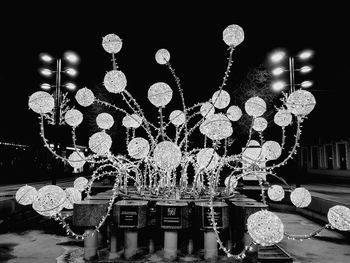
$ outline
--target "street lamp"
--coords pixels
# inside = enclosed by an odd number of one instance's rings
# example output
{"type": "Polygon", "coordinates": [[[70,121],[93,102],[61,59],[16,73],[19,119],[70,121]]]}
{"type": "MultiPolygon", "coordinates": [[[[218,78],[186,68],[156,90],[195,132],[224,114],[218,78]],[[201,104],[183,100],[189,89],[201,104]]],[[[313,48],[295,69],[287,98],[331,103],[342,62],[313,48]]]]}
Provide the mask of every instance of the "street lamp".
{"type": "MultiPolygon", "coordinates": [[[[63,59],[59,58],[57,59],[46,53],[41,53],[39,56],[40,60],[44,63],[45,67],[39,68],[39,73],[45,77],[50,77],[54,74],[56,79],[55,85],[51,85],[47,83],[40,84],[43,90],[49,90],[53,87],[55,88],[54,97],[55,101],[54,108],[53,124],[57,130],[60,125],[61,113],[61,87],[65,87],[69,90],[75,90],[76,88],[75,84],[69,82],[61,85],[61,74],[64,73],[74,78],[77,74],[77,70],[71,66],[76,66],[79,61],[79,56],[74,52],[70,51],[66,51],[63,55],[63,59]],[[56,69],[52,70],[49,66],[56,60],[56,69]],[[62,70],[62,61],[66,62],[68,67],[62,70]]],[[[58,151],[59,147],[57,139],[54,143],[54,150],[58,151]]],[[[55,172],[53,172],[52,180],[52,184],[56,184],[56,179],[55,172]]]]}
{"type": "Polygon", "coordinates": [[[278,80],[272,83],[272,89],[275,91],[279,91],[283,90],[286,86],[290,86],[290,93],[294,92],[296,86],[300,86],[302,88],[307,88],[313,85],[312,81],[304,81],[300,83],[295,83],[295,72],[300,72],[301,74],[305,74],[311,71],[312,67],[308,65],[303,66],[299,68],[295,68],[295,60],[297,59],[301,61],[305,61],[312,57],[314,52],[310,48],[302,51],[295,56],[289,56],[285,50],[278,50],[274,52],[270,55],[270,59],[273,64],[276,65],[280,64],[288,55],[288,68],[282,67],[284,66],[279,66],[271,71],[273,76],[280,76],[285,72],[289,72],[289,84],[286,84],[284,81],[278,80]]]}

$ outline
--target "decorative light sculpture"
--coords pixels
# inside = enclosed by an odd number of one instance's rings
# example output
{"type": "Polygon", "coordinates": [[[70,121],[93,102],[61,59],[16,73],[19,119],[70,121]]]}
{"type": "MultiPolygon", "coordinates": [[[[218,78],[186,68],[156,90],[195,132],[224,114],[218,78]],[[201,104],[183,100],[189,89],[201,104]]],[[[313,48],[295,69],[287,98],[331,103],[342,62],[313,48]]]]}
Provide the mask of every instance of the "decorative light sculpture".
{"type": "Polygon", "coordinates": [[[283,239],[284,235],[284,227],[282,222],[279,217],[275,214],[271,212],[266,210],[262,210],[255,213],[249,216],[247,220],[247,228],[250,235],[255,242],[263,246],[270,246],[275,244],[279,242],[283,239]]]}
{"type": "MultiPolygon", "coordinates": [[[[78,193],[86,192],[89,196],[94,182],[106,175],[114,176],[113,193],[109,206],[111,208],[120,190],[130,197],[145,198],[149,200],[162,200],[173,199],[189,201],[197,200],[200,192],[200,200],[206,199],[211,205],[211,217],[213,228],[216,234],[219,247],[230,257],[241,259],[244,255],[245,250],[234,256],[224,247],[217,230],[214,216],[213,201],[230,198],[240,178],[254,175],[260,183],[262,194],[262,201],[266,203],[263,185],[267,175],[272,175],[283,183],[286,182],[274,173],[275,168],[285,165],[296,153],[301,134],[301,124],[316,105],[315,99],[311,93],[303,90],[293,91],[274,107],[277,111],[271,126],[276,124],[283,132],[282,142],[266,140],[264,136],[268,129],[267,116],[263,116],[267,110],[267,104],[263,99],[257,96],[250,98],[242,105],[230,105],[231,99],[225,88],[233,61],[233,51],[244,39],[244,31],[240,26],[233,24],[223,30],[223,40],[229,47],[228,63],[222,83],[209,100],[190,106],[186,105],[181,83],[170,63],[170,51],[163,49],[158,50],[155,56],[156,62],[169,68],[181,100],[182,108],[171,111],[168,117],[163,110],[173,98],[173,91],[168,84],[160,81],[152,85],[148,90],[147,96],[151,104],[158,108],[159,120],[157,124],[151,123],[137,101],[126,88],[127,84],[126,75],[116,66],[115,55],[121,50],[122,41],[116,34],[110,34],[104,37],[102,43],[104,50],[112,55],[112,70],[106,73],[103,83],[112,96],[120,97],[127,104],[127,109],[121,108],[113,104],[96,98],[91,90],[85,88],[78,90],[76,97],[77,103],[84,107],[92,105],[103,105],[123,114],[122,125],[127,131],[126,141],[127,155],[115,154],[111,151],[112,137],[104,131],[113,127],[112,119],[97,118],[97,125],[104,130],[91,135],[88,144],[93,153],[86,157],[77,151],[67,158],[48,148],[56,157],[68,162],[74,167],[81,167],[85,162],[94,164],[96,168],[91,178],[79,177],[74,182],[74,190],[65,191],[56,187],[49,190],[39,190],[37,196],[33,190],[28,200],[19,198],[18,202],[29,203],[34,195],[33,208],[43,215],[53,216],[63,224],[69,234],[84,239],[83,235],[76,234],[59,214],[63,206],[71,207],[71,203],[78,199],[78,193]],[[230,154],[229,147],[238,137],[233,128],[246,112],[251,121],[247,142],[239,154],[230,154]],[[286,138],[284,130],[295,127],[294,144],[288,150],[285,144],[286,138]],[[192,146],[192,137],[198,137],[197,130],[204,135],[203,145],[192,146]],[[195,167],[193,185],[189,184],[190,166],[195,167]],[[68,198],[66,192],[74,193],[70,204],[65,204],[68,198]],[[220,187],[219,182],[225,176],[225,191],[220,187]],[[136,191],[128,191],[130,178],[136,191]],[[230,174],[223,173],[224,167],[231,170],[230,174]],[[175,129],[175,137],[171,135],[170,129],[175,129]],[[281,152],[286,149],[287,155],[281,152]],[[108,168],[109,172],[105,172],[104,168],[108,168]],[[244,106],[245,113],[241,110],[244,106]]],[[[296,236],[283,232],[283,223],[273,212],[262,210],[248,217],[248,231],[255,242],[265,246],[273,245],[282,240],[283,235],[294,238],[296,236]]],[[[44,91],[32,95],[29,99],[29,107],[40,115],[42,135],[45,146],[47,146],[47,140],[44,135],[45,121],[50,121],[50,113],[54,106],[53,97],[44,91]]],[[[348,229],[348,210],[341,208],[330,209],[329,221],[335,228],[348,229]]],[[[298,207],[304,207],[310,203],[311,199],[310,193],[304,188],[291,189],[291,201],[298,207]]],[[[283,189],[276,185],[269,188],[268,194],[272,201],[283,199],[283,189]]],[[[97,232],[111,212],[109,208],[95,228],[97,232]]],[[[72,128],[73,132],[78,122],[73,122],[72,128]]],[[[311,238],[311,234],[296,239],[311,238]]],[[[73,144],[77,140],[73,134],[73,144]]]]}
{"type": "Polygon", "coordinates": [[[69,187],[65,189],[66,197],[66,199],[64,203],[63,207],[67,209],[73,209],[73,205],[78,202],[81,201],[81,193],[77,188],[71,187],[69,187]]]}
{"type": "Polygon", "coordinates": [[[283,187],[279,185],[273,185],[268,188],[268,192],[267,193],[269,198],[274,201],[281,201],[284,197],[285,195],[283,187]]]}
{"type": "Polygon", "coordinates": [[[25,185],[18,189],[15,196],[17,202],[22,205],[27,205],[32,204],[37,194],[37,190],[33,187],[28,185],[25,185]]]}
{"type": "Polygon", "coordinates": [[[52,95],[46,92],[42,91],[37,91],[30,96],[28,104],[30,109],[31,109],[35,112],[40,114],[47,113],[53,110],[54,108],[55,103],[54,99],[52,95]]]}
{"type": "Polygon", "coordinates": [[[65,115],[65,122],[69,125],[73,127],[75,127],[79,125],[83,120],[83,115],[79,110],[73,109],[71,109],[67,111],[65,115]]]}
{"type": "Polygon", "coordinates": [[[100,113],[96,118],[96,122],[99,128],[100,127],[102,129],[110,129],[114,124],[114,120],[112,116],[108,113],[100,113]]]}
{"type": "Polygon", "coordinates": [[[300,187],[293,190],[290,195],[290,198],[292,202],[296,207],[303,208],[308,206],[311,202],[311,195],[309,191],[303,187],[300,187]]]}
{"type": "Polygon", "coordinates": [[[344,206],[338,205],[331,207],[328,212],[327,217],[331,226],[338,230],[343,231],[350,231],[350,209],[344,206]]]}
{"type": "Polygon", "coordinates": [[[38,192],[33,202],[32,206],[35,211],[40,214],[44,216],[48,216],[49,217],[57,215],[64,207],[64,206],[66,199],[66,194],[64,190],[58,186],[54,185],[47,185],[38,190],[38,192]]]}

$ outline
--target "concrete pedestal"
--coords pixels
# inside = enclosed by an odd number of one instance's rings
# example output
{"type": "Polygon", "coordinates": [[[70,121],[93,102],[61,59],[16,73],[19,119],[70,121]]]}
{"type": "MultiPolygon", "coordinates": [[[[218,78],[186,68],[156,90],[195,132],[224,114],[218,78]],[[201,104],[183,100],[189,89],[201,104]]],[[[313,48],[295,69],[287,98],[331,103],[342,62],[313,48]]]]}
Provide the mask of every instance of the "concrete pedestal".
{"type": "Polygon", "coordinates": [[[167,259],[173,259],[177,257],[177,249],[178,235],[177,231],[173,230],[165,230],[164,233],[164,257],[167,259]]]}
{"type": "Polygon", "coordinates": [[[128,259],[135,255],[137,251],[138,241],[138,234],[137,230],[125,229],[124,234],[124,256],[127,260],[128,259]]]}
{"type": "Polygon", "coordinates": [[[89,229],[85,231],[84,246],[84,259],[87,260],[91,260],[95,258],[97,253],[98,245],[98,237],[97,233],[90,229],[89,229]]]}
{"type": "Polygon", "coordinates": [[[217,241],[216,235],[214,231],[205,231],[204,234],[204,258],[207,259],[213,259],[217,258],[218,254],[217,241]]]}

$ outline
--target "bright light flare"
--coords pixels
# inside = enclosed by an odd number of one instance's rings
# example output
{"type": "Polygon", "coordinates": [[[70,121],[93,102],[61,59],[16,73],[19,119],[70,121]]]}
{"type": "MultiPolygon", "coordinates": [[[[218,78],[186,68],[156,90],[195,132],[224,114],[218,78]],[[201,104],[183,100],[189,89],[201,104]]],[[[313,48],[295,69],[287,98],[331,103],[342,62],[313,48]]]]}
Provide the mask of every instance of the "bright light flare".
{"type": "Polygon", "coordinates": [[[76,89],[76,85],[73,83],[67,83],[64,85],[67,89],[71,90],[75,90],[76,89]]]}
{"type": "Polygon", "coordinates": [[[79,61],[79,56],[77,55],[78,54],[72,51],[66,51],[64,54],[64,59],[71,63],[72,64],[77,64],[79,61]]]}
{"type": "Polygon", "coordinates": [[[286,52],[282,51],[277,51],[273,53],[270,57],[270,58],[273,63],[277,63],[284,59],[286,55],[286,52]]]}
{"type": "Polygon", "coordinates": [[[307,81],[303,81],[301,84],[301,87],[306,88],[308,88],[312,86],[313,84],[313,82],[308,80],[307,81]]]}
{"type": "Polygon", "coordinates": [[[304,60],[308,59],[313,56],[313,52],[314,54],[313,50],[308,49],[306,50],[305,50],[300,53],[299,53],[298,57],[302,60],[304,60]]]}
{"type": "Polygon", "coordinates": [[[272,84],[272,89],[277,92],[283,90],[285,88],[286,84],[285,82],[281,81],[277,81],[272,84]]]}
{"type": "Polygon", "coordinates": [[[53,61],[53,57],[46,53],[40,53],[39,57],[43,62],[47,63],[51,63],[53,61]]]}
{"type": "Polygon", "coordinates": [[[272,74],[275,76],[281,75],[285,70],[285,69],[281,67],[277,67],[279,68],[276,68],[272,70],[272,74]]]}
{"type": "Polygon", "coordinates": [[[44,83],[40,85],[41,89],[46,90],[50,90],[51,89],[51,85],[47,83],[44,83]]]}

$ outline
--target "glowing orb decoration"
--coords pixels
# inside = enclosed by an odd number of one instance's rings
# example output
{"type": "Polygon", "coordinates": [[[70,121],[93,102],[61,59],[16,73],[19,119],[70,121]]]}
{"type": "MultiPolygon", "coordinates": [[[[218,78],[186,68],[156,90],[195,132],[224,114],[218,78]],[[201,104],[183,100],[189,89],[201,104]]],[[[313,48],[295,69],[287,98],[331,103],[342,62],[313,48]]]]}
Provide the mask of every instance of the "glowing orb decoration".
{"type": "Polygon", "coordinates": [[[148,93],[148,98],[149,100],[154,106],[159,107],[163,107],[167,105],[171,100],[172,98],[173,92],[169,85],[163,82],[158,82],[150,86],[148,93]]]}
{"type": "Polygon", "coordinates": [[[242,28],[239,25],[233,24],[225,28],[225,29],[223,32],[223,40],[228,46],[232,46],[234,47],[238,45],[243,42],[244,38],[244,32],[242,28]]]}
{"type": "Polygon", "coordinates": [[[228,92],[224,90],[217,90],[213,95],[211,100],[215,108],[216,107],[218,109],[222,109],[227,107],[229,105],[230,101],[230,96],[228,92]]]}
{"type": "Polygon", "coordinates": [[[254,119],[253,126],[252,128],[256,131],[260,132],[265,130],[266,129],[268,124],[266,119],[262,117],[258,117],[254,119]]]}
{"type": "Polygon", "coordinates": [[[22,205],[27,205],[32,204],[37,194],[37,190],[33,187],[28,185],[25,185],[18,189],[16,193],[15,198],[18,203],[22,205]]]}
{"type": "Polygon", "coordinates": [[[156,52],[155,56],[156,62],[159,64],[163,65],[169,62],[170,58],[170,54],[168,50],[166,49],[160,49],[156,52]]]}
{"type": "Polygon", "coordinates": [[[79,152],[75,151],[69,156],[68,161],[68,163],[74,168],[78,169],[83,167],[86,162],[85,159],[84,153],[83,152],[79,152]]]}
{"type": "Polygon", "coordinates": [[[266,105],[265,101],[261,98],[256,96],[257,97],[253,97],[247,100],[245,104],[245,110],[249,116],[258,117],[264,114],[266,110],[266,105]]]}
{"type": "Polygon", "coordinates": [[[127,80],[125,74],[121,71],[117,70],[113,70],[108,72],[107,72],[104,78],[104,85],[107,90],[112,93],[118,93],[123,92],[127,84],[127,80]]]}
{"type": "Polygon", "coordinates": [[[41,215],[50,217],[55,215],[59,213],[63,208],[66,200],[66,193],[63,189],[58,186],[54,185],[47,185],[39,189],[37,194],[33,202],[32,206],[35,211],[41,215]]]}
{"type": "Polygon", "coordinates": [[[279,185],[273,185],[269,187],[267,193],[269,198],[274,201],[280,201],[284,198],[285,194],[283,187],[279,185]]]}
{"type": "Polygon", "coordinates": [[[148,141],[145,139],[141,137],[136,137],[130,141],[127,147],[128,153],[130,156],[136,159],[141,159],[147,157],[148,154],[150,150],[150,146],[148,141]]]}
{"type": "Polygon", "coordinates": [[[290,125],[292,121],[292,115],[289,110],[280,110],[275,114],[274,118],[274,122],[279,126],[284,127],[290,125]]]}
{"type": "Polygon", "coordinates": [[[219,158],[218,154],[217,154],[213,148],[204,148],[199,151],[196,156],[197,162],[199,169],[203,169],[207,171],[214,169],[215,169],[218,164],[219,158]]]}
{"type": "Polygon", "coordinates": [[[65,122],[69,125],[73,127],[77,127],[83,120],[83,115],[79,110],[73,109],[71,109],[67,111],[65,115],[65,122]]]}
{"type": "Polygon", "coordinates": [[[200,109],[200,112],[203,117],[208,117],[214,114],[215,113],[215,109],[214,105],[209,102],[204,102],[206,103],[203,103],[200,109]]]}
{"type": "Polygon", "coordinates": [[[282,149],[279,143],[274,141],[266,141],[262,146],[262,154],[265,158],[267,160],[275,160],[279,158],[282,152],[282,149]]]}
{"type": "Polygon", "coordinates": [[[186,118],[184,113],[182,111],[178,110],[173,110],[175,111],[172,111],[169,117],[170,122],[174,125],[177,126],[179,126],[183,124],[184,123],[185,123],[186,118]]]}
{"type": "Polygon", "coordinates": [[[99,128],[104,129],[110,129],[114,124],[114,120],[112,116],[108,113],[100,113],[96,118],[96,122],[99,128]]]}
{"type": "Polygon", "coordinates": [[[122,41],[117,35],[113,34],[109,34],[104,37],[103,36],[102,45],[103,47],[106,52],[111,53],[117,53],[121,50],[122,46],[122,41]]]}
{"type": "Polygon", "coordinates": [[[227,109],[226,116],[232,121],[237,121],[241,118],[242,114],[242,110],[237,106],[233,106],[235,105],[231,106],[227,109]]]}
{"type": "Polygon", "coordinates": [[[89,182],[87,178],[83,177],[78,177],[73,183],[73,187],[79,191],[81,192],[87,187],[88,183],[89,182]]]}
{"type": "Polygon", "coordinates": [[[130,114],[132,115],[127,115],[123,118],[122,123],[123,126],[127,128],[139,128],[142,123],[142,117],[139,117],[141,116],[134,114],[130,114]]]}
{"type": "Polygon", "coordinates": [[[169,141],[164,141],[159,143],[156,147],[154,151],[154,161],[157,166],[162,169],[169,171],[174,169],[179,165],[181,161],[182,155],[180,148],[175,144],[169,141]]]}
{"type": "Polygon", "coordinates": [[[84,106],[82,107],[87,107],[91,105],[94,102],[95,98],[93,93],[90,89],[84,88],[78,90],[75,96],[75,98],[79,105],[84,106]]]}
{"type": "Polygon", "coordinates": [[[290,195],[291,202],[297,207],[302,208],[307,207],[311,202],[311,196],[310,192],[306,189],[302,187],[300,187],[293,190],[290,195]]]}
{"type": "Polygon", "coordinates": [[[244,165],[248,164],[252,164],[255,163],[259,165],[257,166],[261,166],[264,165],[264,159],[262,153],[262,149],[259,142],[255,140],[250,140],[248,144],[248,147],[245,147],[242,153],[242,158],[244,161],[244,165]]]}
{"type": "Polygon", "coordinates": [[[271,246],[278,243],[283,239],[284,233],[284,226],[282,222],[279,217],[275,214],[269,211],[265,210],[261,210],[249,216],[247,220],[247,228],[249,234],[255,242],[263,246],[271,246]]]}
{"type": "Polygon", "coordinates": [[[66,196],[66,200],[64,203],[64,208],[69,209],[73,209],[73,205],[78,202],[81,201],[82,198],[81,193],[79,190],[73,187],[70,187],[65,189],[66,196]]]}
{"type": "Polygon", "coordinates": [[[303,115],[301,116],[307,115],[313,110],[316,104],[316,101],[314,96],[309,91],[303,90],[299,90],[295,91],[288,96],[286,103],[288,110],[295,115],[303,115]]]}
{"type": "Polygon", "coordinates": [[[30,109],[37,113],[42,114],[47,113],[53,110],[55,103],[54,99],[52,95],[46,92],[42,91],[38,91],[34,93],[29,97],[29,101],[28,104],[30,109]]]}
{"type": "Polygon", "coordinates": [[[220,140],[228,137],[232,135],[233,131],[231,123],[229,119],[223,114],[219,113],[219,114],[210,115],[210,116],[206,118],[204,122],[200,125],[200,132],[205,135],[209,138],[213,140],[220,140]]]}
{"type": "Polygon", "coordinates": [[[328,212],[327,215],[328,220],[332,227],[341,231],[350,231],[350,209],[347,207],[339,205],[334,205],[336,206],[331,207],[328,212]]]}
{"type": "Polygon", "coordinates": [[[238,181],[236,177],[237,176],[232,175],[231,176],[227,176],[225,179],[224,183],[227,188],[228,188],[230,193],[234,191],[234,190],[237,186],[238,185],[238,181]]]}
{"type": "Polygon", "coordinates": [[[100,155],[103,155],[108,153],[110,148],[112,144],[112,140],[110,136],[106,133],[102,131],[103,132],[98,132],[94,134],[89,138],[89,143],[88,141],[89,147],[93,152],[94,152],[100,155]]]}

